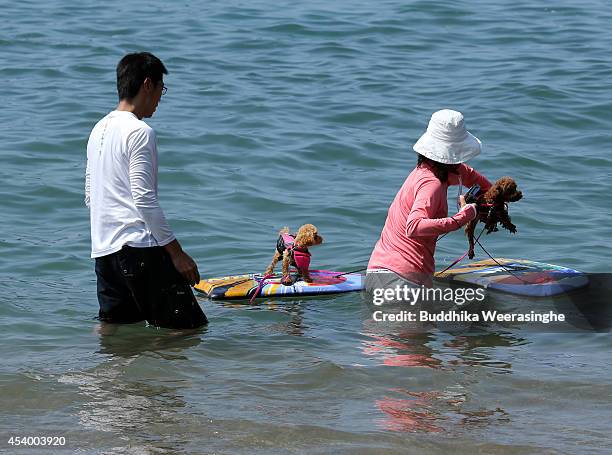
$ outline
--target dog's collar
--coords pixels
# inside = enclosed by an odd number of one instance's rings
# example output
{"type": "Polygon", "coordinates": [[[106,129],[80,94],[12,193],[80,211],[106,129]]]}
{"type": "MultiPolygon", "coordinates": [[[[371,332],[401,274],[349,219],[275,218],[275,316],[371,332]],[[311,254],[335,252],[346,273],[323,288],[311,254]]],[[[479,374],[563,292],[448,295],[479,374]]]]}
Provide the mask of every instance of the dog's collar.
{"type": "MultiPolygon", "coordinates": [[[[500,207],[502,206],[501,204],[485,203],[478,203],[476,204],[480,207],[486,207],[488,208],[493,207],[500,207]]],[[[508,204],[507,202],[503,202],[503,206],[506,209],[508,208],[508,204]]]]}

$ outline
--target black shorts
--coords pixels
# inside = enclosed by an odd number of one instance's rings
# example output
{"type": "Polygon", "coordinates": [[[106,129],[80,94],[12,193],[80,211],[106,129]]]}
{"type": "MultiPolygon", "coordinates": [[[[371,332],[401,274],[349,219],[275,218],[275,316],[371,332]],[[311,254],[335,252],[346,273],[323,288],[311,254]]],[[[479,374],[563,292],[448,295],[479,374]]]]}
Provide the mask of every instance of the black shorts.
{"type": "Polygon", "coordinates": [[[125,246],[120,251],[95,259],[95,269],[97,277],[97,292],[100,309],[99,319],[106,322],[117,323],[132,323],[146,320],[149,324],[160,327],[181,329],[201,327],[208,322],[190,287],[175,268],[169,255],[163,247],[136,248],[125,246]]]}

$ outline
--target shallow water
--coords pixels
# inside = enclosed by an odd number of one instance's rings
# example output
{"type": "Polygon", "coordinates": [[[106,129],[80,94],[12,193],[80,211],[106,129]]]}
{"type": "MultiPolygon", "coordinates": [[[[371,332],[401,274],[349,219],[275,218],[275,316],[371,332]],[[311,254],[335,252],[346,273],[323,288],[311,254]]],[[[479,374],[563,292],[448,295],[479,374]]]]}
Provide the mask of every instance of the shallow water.
{"type": "MultiPolygon", "coordinates": [[[[91,1],[20,2],[4,5],[0,44],[2,89],[0,172],[0,319],[2,323],[0,427],[4,440],[13,435],[64,435],[69,440],[64,452],[97,453],[438,453],[610,453],[610,336],[606,334],[548,334],[493,328],[479,335],[455,336],[435,331],[417,335],[371,323],[370,313],[357,294],[264,303],[249,307],[200,301],[212,323],[204,330],[189,335],[135,325],[101,333],[93,317],[97,310],[93,264],[89,257],[88,213],[82,202],[86,141],[92,125],[115,105],[114,66],[126,51],[149,50],[166,62],[168,92],[151,120],[159,141],[161,202],[179,239],[207,277],[263,269],[271,257],[278,228],[314,222],[326,239],[313,255],[314,266],[347,271],[364,265],[383,224],[388,205],[416,160],[410,147],[424,129],[432,111],[449,106],[465,113],[469,129],[484,141],[485,150],[470,163],[492,179],[508,174],[516,178],[526,197],[511,210],[519,234],[496,233],[484,242],[495,256],[540,260],[593,272],[610,271],[610,123],[612,116],[610,6],[598,1],[558,2],[552,7],[525,1],[416,2],[224,2],[110,2],[104,7],[91,1]]],[[[448,264],[465,250],[465,238],[458,232],[438,244],[437,264],[448,264]]],[[[0,440],[0,450],[14,451],[0,440]]]]}

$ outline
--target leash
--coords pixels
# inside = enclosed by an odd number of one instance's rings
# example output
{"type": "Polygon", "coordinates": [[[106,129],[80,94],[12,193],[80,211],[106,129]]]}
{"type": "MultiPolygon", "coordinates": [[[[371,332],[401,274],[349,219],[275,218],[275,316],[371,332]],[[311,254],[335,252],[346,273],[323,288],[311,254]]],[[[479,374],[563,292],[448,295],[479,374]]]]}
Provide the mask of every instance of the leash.
{"type": "Polygon", "coordinates": [[[342,276],[359,272],[367,270],[367,267],[365,267],[355,270],[341,273],[333,276],[333,278],[336,278],[342,276]]]}
{"type": "MultiPolygon", "coordinates": [[[[483,233],[486,228],[486,221],[485,225],[475,240],[475,244],[477,244],[487,255],[492,261],[508,273],[518,280],[526,284],[535,284],[534,282],[530,282],[522,278],[516,274],[510,269],[502,264],[489,253],[480,242],[479,240],[483,233]]],[[[468,255],[468,250],[464,254],[443,270],[435,273],[436,276],[445,272],[452,268],[468,255]]],[[[487,217],[487,222],[491,215],[495,204],[482,204],[482,206],[489,207],[489,211],[487,217]]],[[[439,240],[449,233],[447,233],[437,239],[439,240]]]]}
{"type": "Polygon", "coordinates": [[[468,250],[461,256],[457,259],[451,264],[443,270],[435,273],[436,276],[442,274],[453,267],[466,257],[468,254],[468,250]]]}
{"type": "Polygon", "coordinates": [[[274,276],[274,274],[265,274],[260,280],[259,278],[259,283],[257,288],[253,295],[252,296],[249,301],[249,304],[252,304],[255,299],[259,294],[264,285],[266,279],[268,279],[274,276]]]}
{"type": "Polygon", "coordinates": [[[508,268],[495,259],[484,247],[477,239],[476,242],[480,247],[489,257],[491,259],[499,266],[507,272],[518,280],[526,284],[538,284],[535,282],[530,282],[523,279],[514,273],[508,268]]]}
{"type": "MultiPolygon", "coordinates": [[[[517,275],[511,270],[502,264],[493,257],[484,247],[479,240],[482,233],[486,227],[486,224],[491,216],[495,207],[495,204],[483,203],[479,205],[482,207],[489,207],[489,209],[485,223],[485,226],[478,237],[475,239],[475,243],[479,245],[482,250],[486,253],[488,257],[492,260],[499,266],[515,278],[520,281],[526,284],[536,284],[523,279],[517,275]]],[[[504,203],[506,210],[508,209],[508,204],[504,203]]]]}
{"type": "MultiPolygon", "coordinates": [[[[462,260],[468,255],[469,249],[461,256],[457,259],[450,265],[443,270],[434,274],[436,276],[445,272],[452,268],[462,260]]],[[[483,233],[486,228],[486,222],[485,225],[474,242],[480,245],[479,240],[483,233]]],[[[450,233],[450,231],[437,238],[436,243],[450,233]]],[[[493,207],[491,207],[487,215],[487,222],[492,213],[493,207]]],[[[461,228],[458,222],[451,216],[452,220],[461,228]]],[[[478,206],[477,209],[477,218],[478,220],[478,206]]]]}
{"type": "MultiPolygon", "coordinates": [[[[464,254],[457,259],[451,264],[443,270],[435,273],[436,276],[442,274],[450,269],[456,265],[468,255],[469,249],[464,253],[464,254]]],[[[486,227],[485,225],[483,228],[476,239],[475,238],[475,243],[478,243],[480,246],[479,240],[482,235],[483,234],[486,227]]]]}

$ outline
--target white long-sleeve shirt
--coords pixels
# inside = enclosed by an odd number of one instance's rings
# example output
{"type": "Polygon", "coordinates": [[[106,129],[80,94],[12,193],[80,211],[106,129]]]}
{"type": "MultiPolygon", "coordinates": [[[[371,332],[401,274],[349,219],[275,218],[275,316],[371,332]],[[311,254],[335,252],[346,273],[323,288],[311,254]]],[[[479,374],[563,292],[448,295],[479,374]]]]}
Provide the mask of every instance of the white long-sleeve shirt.
{"type": "Polygon", "coordinates": [[[118,251],[125,245],[136,247],[164,246],[175,239],[158,201],[157,190],[158,163],[155,133],[147,124],[128,111],[112,111],[95,125],[90,135],[87,147],[87,162],[85,184],[85,203],[90,209],[92,258],[104,256],[118,251]]]}

